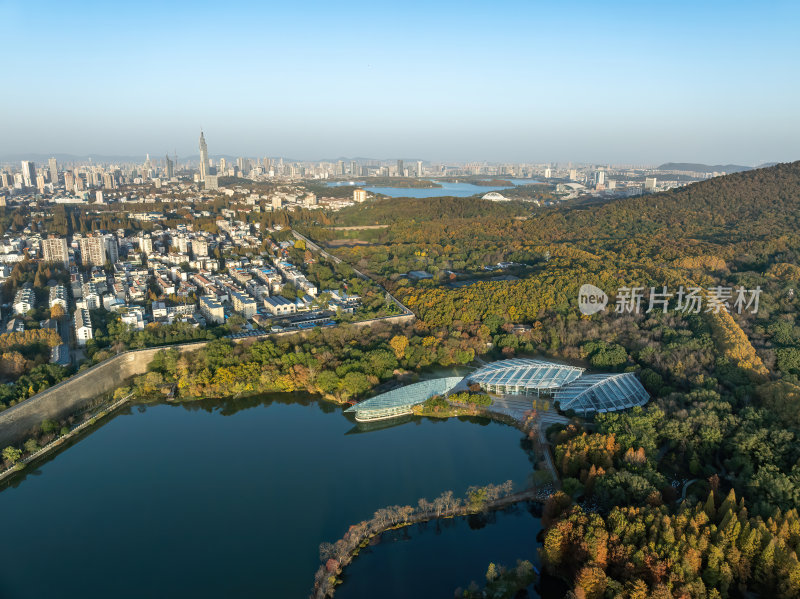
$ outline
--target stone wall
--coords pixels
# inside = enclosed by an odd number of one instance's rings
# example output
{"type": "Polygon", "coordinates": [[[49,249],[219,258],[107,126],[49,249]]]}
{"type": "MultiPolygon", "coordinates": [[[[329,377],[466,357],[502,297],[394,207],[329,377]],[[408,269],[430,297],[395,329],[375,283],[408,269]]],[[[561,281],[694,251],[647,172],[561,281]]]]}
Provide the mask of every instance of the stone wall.
{"type": "MultiPolygon", "coordinates": [[[[171,346],[128,351],[117,355],[80,373],[5,410],[0,413],[0,448],[17,443],[30,436],[33,429],[46,419],[58,420],[79,411],[93,400],[122,386],[132,377],[145,373],[155,354],[163,349],[175,349],[182,353],[194,351],[203,347],[208,341],[202,341],[171,346]]],[[[412,313],[404,315],[380,318],[355,323],[351,326],[362,327],[382,322],[392,325],[408,322],[416,318],[412,313]]],[[[301,334],[306,332],[288,331],[283,333],[236,339],[237,343],[301,334]]]]}
{"type": "MultiPolygon", "coordinates": [[[[131,377],[145,373],[154,355],[163,348],[149,348],[121,353],[76,375],[5,410],[0,413],[0,447],[17,443],[29,436],[31,431],[45,419],[57,420],[77,412],[93,400],[125,384],[131,377]]],[[[203,346],[207,342],[196,342],[171,347],[181,352],[193,351],[203,346]]]]}
{"type": "Polygon", "coordinates": [[[385,323],[389,325],[393,325],[406,323],[415,320],[416,316],[412,313],[387,317],[383,317],[369,320],[352,323],[352,326],[361,327],[374,325],[378,323],[385,323]]]}

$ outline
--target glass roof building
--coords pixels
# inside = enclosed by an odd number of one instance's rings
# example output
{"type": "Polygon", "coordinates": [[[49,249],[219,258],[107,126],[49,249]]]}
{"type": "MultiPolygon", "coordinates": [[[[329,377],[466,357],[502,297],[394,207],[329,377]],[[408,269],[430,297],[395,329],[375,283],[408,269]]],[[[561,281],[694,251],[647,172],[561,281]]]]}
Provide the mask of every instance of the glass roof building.
{"type": "Polygon", "coordinates": [[[519,358],[489,363],[467,377],[470,383],[478,383],[484,391],[501,395],[551,396],[554,401],[558,401],[562,410],[573,410],[580,414],[620,410],[644,404],[650,399],[648,394],[634,373],[606,374],[584,374],[584,369],[540,360],[519,358]]]}
{"type": "Polygon", "coordinates": [[[477,383],[484,392],[505,396],[514,395],[533,397],[546,396],[559,403],[561,410],[573,410],[580,415],[620,410],[644,404],[650,399],[648,394],[634,373],[600,374],[585,374],[583,368],[534,359],[516,358],[487,364],[466,377],[448,377],[423,381],[378,395],[350,407],[346,411],[355,414],[356,421],[363,422],[387,419],[412,413],[412,407],[422,403],[435,395],[447,395],[462,383],[470,384],[477,383]]]}
{"type": "Polygon", "coordinates": [[[582,368],[533,359],[517,358],[489,363],[467,377],[471,383],[478,383],[484,391],[504,395],[550,395],[553,390],[560,388],[578,379],[585,372],[582,368]]]}
{"type": "Polygon", "coordinates": [[[635,374],[630,372],[618,374],[595,374],[585,375],[568,385],[555,391],[553,400],[558,401],[562,410],[567,410],[571,409],[580,414],[621,410],[644,404],[649,400],[649,395],[635,374]]]}
{"type": "Polygon", "coordinates": [[[445,377],[420,382],[405,386],[376,396],[359,403],[347,409],[346,412],[354,413],[356,421],[365,422],[385,419],[412,413],[412,406],[420,404],[435,395],[444,395],[462,382],[463,377],[445,377]]]}

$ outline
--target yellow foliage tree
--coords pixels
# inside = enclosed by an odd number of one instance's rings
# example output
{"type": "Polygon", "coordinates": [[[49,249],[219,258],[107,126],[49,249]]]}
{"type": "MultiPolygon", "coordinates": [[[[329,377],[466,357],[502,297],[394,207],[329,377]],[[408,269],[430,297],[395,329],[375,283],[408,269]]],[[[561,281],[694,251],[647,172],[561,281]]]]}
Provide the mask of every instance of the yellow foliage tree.
{"type": "Polygon", "coordinates": [[[405,336],[399,335],[395,335],[390,341],[390,345],[394,352],[398,360],[404,358],[406,349],[408,346],[408,340],[405,336]]]}

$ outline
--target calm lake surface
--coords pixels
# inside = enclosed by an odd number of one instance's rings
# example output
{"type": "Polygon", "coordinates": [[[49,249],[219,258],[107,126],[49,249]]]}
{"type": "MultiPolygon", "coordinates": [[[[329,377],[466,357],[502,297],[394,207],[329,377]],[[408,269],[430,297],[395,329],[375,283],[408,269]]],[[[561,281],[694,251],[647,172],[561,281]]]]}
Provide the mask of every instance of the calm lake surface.
{"type": "MultiPolygon", "coordinates": [[[[492,514],[485,518],[476,517],[439,521],[383,534],[379,544],[365,549],[344,572],[344,583],[336,592],[336,599],[366,599],[378,596],[382,599],[405,599],[410,597],[450,599],[457,588],[466,589],[472,580],[483,586],[489,562],[514,568],[518,559],[527,559],[533,563],[537,562],[535,537],[540,530],[540,518],[521,506],[509,511],[492,514]]],[[[537,596],[533,588],[530,596],[537,596]]]]}
{"type": "MultiPolygon", "coordinates": [[[[0,594],[1,598],[242,597],[307,598],[318,563],[318,543],[337,540],[349,526],[387,505],[415,504],[419,497],[432,498],[449,489],[462,496],[468,486],[513,480],[521,488],[533,470],[528,454],[521,448],[522,434],[511,427],[481,419],[441,421],[408,417],[402,424],[362,432],[338,407],[317,402],[308,396],[283,394],[253,399],[134,406],[0,492],[0,512],[3,516],[3,541],[0,547],[0,594]]],[[[455,588],[483,578],[489,561],[513,565],[518,557],[533,559],[539,519],[523,510],[496,515],[496,522],[474,531],[467,520],[412,529],[411,540],[383,541],[355,561],[337,595],[346,599],[373,597],[390,587],[394,597],[451,596],[455,588]]]]}
{"type": "MultiPolygon", "coordinates": [[[[431,188],[407,188],[364,186],[363,189],[374,193],[378,193],[392,197],[422,198],[447,196],[466,197],[478,194],[482,195],[492,191],[500,191],[510,186],[481,186],[465,183],[438,182],[443,187],[431,188]]],[[[500,177],[504,180],[509,181],[515,185],[527,185],[539,182],[532,179],[508,179],[500,177]]],[[[350,185],[350,182],[335,182],[327,185],[334,186],[350,185]]],[[[356,184],[364,183],[356,181],[356,184]]]]}

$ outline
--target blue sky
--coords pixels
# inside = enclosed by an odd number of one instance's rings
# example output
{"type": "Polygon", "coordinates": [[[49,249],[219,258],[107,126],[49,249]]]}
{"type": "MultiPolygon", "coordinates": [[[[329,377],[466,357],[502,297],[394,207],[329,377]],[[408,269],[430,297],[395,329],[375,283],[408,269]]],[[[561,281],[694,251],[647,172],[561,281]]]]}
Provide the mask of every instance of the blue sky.
{"type": "Polygon", "coordinates": [[[0,155],[26,153],[127,154],[196,153],[199,127],[205,130],[211,154],[283,156],[308,159],[359,156],[444,160],[621,162],[638,164],[677,161],[754,164],[800,159],[800,81],[798,74],[800,2],[663,2],[652,6],[645,2],[347,2],[343,3],[149,2],[31,2],[0,0],[4,39],[3,88],[0,93],[0,155]]]}

